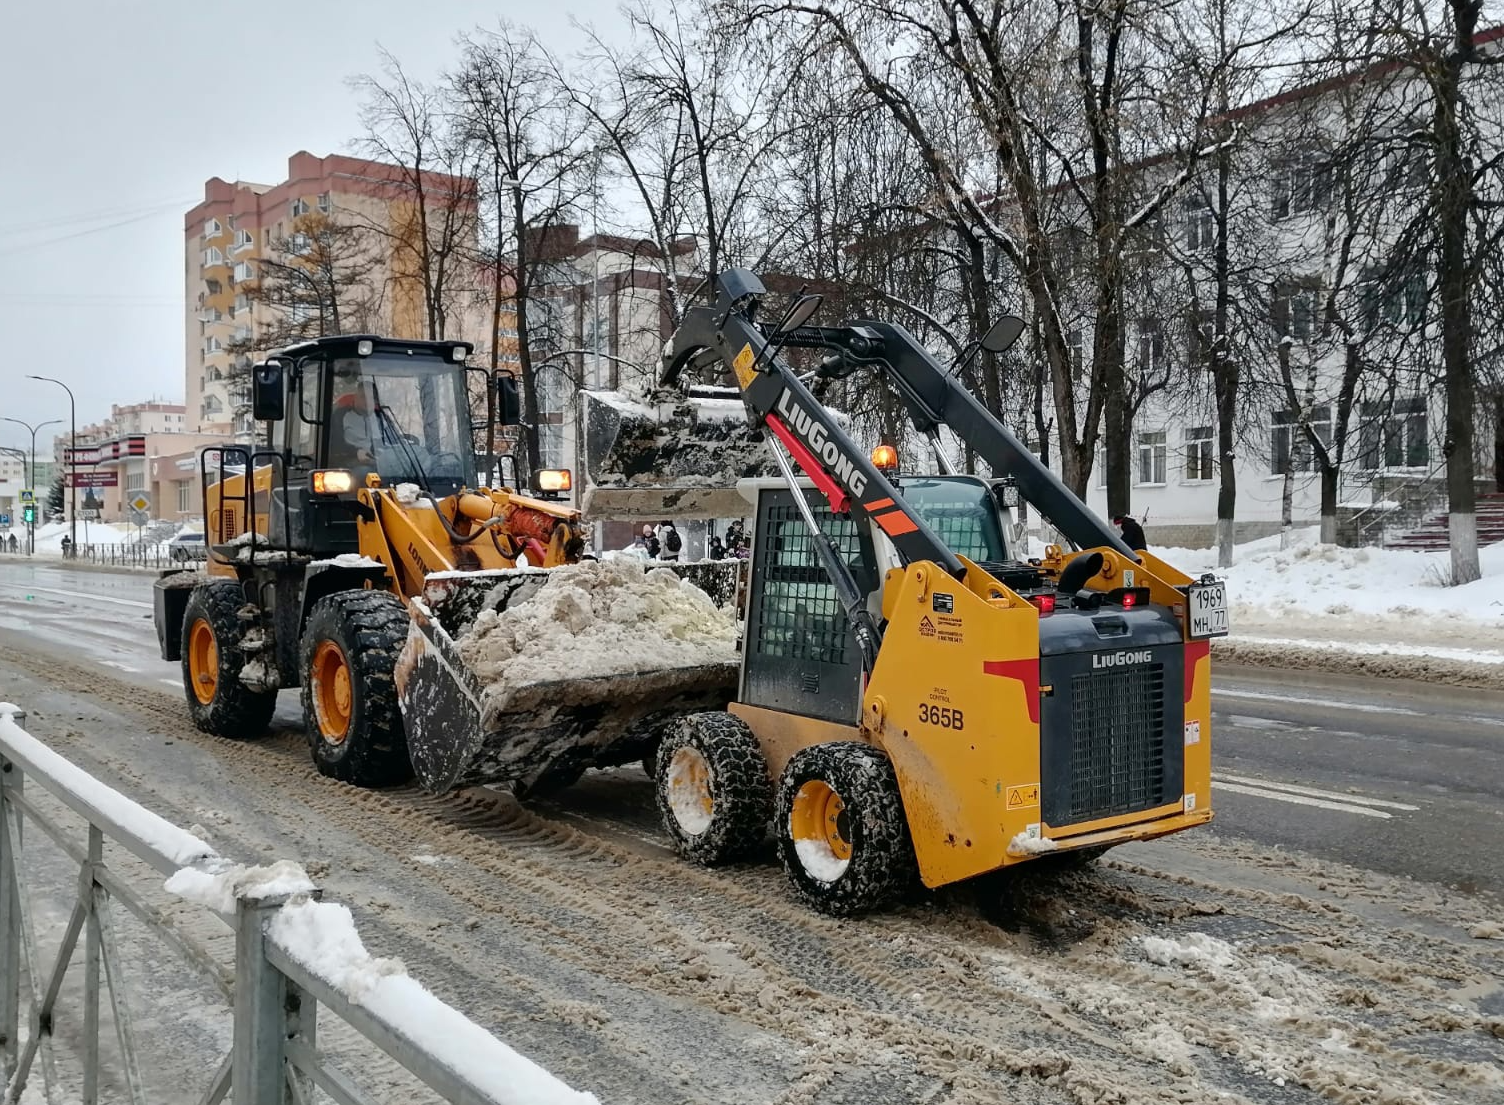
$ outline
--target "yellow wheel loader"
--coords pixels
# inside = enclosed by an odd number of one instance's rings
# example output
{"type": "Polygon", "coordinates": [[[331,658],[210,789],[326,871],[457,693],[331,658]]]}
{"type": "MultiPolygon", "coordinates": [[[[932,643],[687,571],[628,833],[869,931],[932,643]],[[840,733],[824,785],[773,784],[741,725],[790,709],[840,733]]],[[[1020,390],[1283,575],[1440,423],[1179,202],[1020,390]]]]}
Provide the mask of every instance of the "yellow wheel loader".
{"type": "MultiPolygon", "coordinates": [[[[617,435],[593,442],[599,469],[624,473],[614,489],[641,501],[670,456],[719,457],[681,467],[695,479],[658,488],[666,498],[703,490],[705,467],[744,472],[763,449],[782,479],[741,482],[754,525],[740,680],[734,702],[666,725],[656,759],[657,802],[677,850],[700,863],[720,863],[749,853],[770,823],[795,893],[819,910],[843,914],[879,906],[916,879],[934,888],[1063,851],[1091,854],[1117,843],[1161,836],[1210,821],[1209,637],[1226,632],[1226,589],[1208,576],[1198,581],[1121,541],[906,331],[875,321],[825,329],[806,325],[819,300],[803,298],[778,322],[757,319],[766,292],[754,274],[734,269],[719,276],[715,305],[691,308],[666,351],[665,386],[722,366],[738,391],[754,433],[743,453],[727,438],[719,410],[702,419],[713,445],[700,449],[687,428],[666,430],[636,406],[596,421],[617,435]],[[1006,514],[993,483],[959,473],[893,478],[861,451],[780,354],[790,344],[821,348],[828,354],[815,376],[870,369],[890,380],[922,433],[954,432],[1045,515],[1072,546],[1029,561],[1004,540],[1006,514]]],[[[695,383],[681,393],[724,397],[695,383]]]]}
{"type": "MultiPolygon", "coordinates": [[[[355,334],[301,344],[253,369],[253,418],[269,427],[265,444],[206,450],[200,462],[210,556],[204,572],[167,573],[154,587],[155,620],[162,658],[181,662],[188,709],[199,729],[232,739],[264,734],[282,688],[300,687],[312,757],[321,773],[364,786],[402,781],[415,771],[434,790],[487,781],[535,787],[569,781],[588,765],[630,762],[642,756],[654,715],[724,703],[734,685],[734,666],[655,667],[650,656],[631,675],[592,683],[564,672],[512,698],[504,717],[488,716],[482,706],[485,689],[460,656],[455,642],[483,612],[527,601],[549,569],[581,560],[587,534],[577,511],[547,496],[566,483],[567,472],[540,473],[538,494],[478,488],[464,343],[410,341],[355,334]]],[[[478,374],[505,422],[515,421],[516,391],[478,370],[478,374]]]]}

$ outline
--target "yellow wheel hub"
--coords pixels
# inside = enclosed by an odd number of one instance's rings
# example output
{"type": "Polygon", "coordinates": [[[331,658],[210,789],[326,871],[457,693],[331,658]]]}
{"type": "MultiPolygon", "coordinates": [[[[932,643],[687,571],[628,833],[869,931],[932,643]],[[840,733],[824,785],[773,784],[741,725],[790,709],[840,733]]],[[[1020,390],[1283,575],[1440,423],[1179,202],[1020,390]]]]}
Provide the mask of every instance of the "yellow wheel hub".
{"type": "Polygon", "coordinates": [[[213,702],[218,682],[218,650],[213,630],[205,619],[197,619],[189,630],[188,652],[190,681],[193,693],[200,703],[206,706],[213,702]]]}
{"type": "Polygon", "coordinates": [[[670,809],[680,826],[693,836],[702,833],[710,826],[714,810],[714,801],[710,785],[710,767],[704,755],[696,748],[686,745],[675,749],[665,770],[670,809]]]}
{"type": "Polygon", "coordinates": [[[323,739],[332,744],[341,744],[348,736],[353,710],[353,688],[350,668],[346,657],[339,645],[332,641],[326,640],[319,642],[315,649],[310,673],[317,724],[323,739]]]}
{"type": "Polygon", "coordinates": [[[823,780],[807,780],[796,793],[789,819],[789,831],[801,864],[810,875],[823,881],[832,882],[844,875],[852,855],[849,830],[849,817],[841,796],[823,780]]]}

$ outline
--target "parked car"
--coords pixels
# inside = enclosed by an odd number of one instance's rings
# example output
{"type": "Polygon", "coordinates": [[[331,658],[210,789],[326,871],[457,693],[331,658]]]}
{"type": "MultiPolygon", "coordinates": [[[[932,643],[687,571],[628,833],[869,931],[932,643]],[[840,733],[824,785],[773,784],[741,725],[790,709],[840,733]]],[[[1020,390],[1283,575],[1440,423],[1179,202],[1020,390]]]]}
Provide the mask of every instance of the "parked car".
{"type": "Polygon", "coordinates": [[[203,533],[193,532],[180,532],[169,541],[167,546],[169,555],[174,561],[183,562],[201,560],[205,558],[206,552],[205,538],[203,533]]]}

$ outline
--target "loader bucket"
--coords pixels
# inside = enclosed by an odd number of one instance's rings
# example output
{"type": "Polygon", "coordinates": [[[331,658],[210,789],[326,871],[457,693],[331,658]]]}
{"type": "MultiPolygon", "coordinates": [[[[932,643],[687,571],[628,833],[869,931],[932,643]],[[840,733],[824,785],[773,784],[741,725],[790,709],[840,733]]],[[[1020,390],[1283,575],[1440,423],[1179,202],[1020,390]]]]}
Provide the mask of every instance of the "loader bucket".
{"type": "Polygon", "coordinates": [[[435,574],[429,577],[423,597],[412,601],[408,639],[396,667],[396,682],[412,763],[421,785],[437,794],[467,786],[508,783],[528,791],[569,784],[586,768],[629,763],[641,758],[665,722],[681,713],[724,708],[735,694],[739,666],[733,661],[677,667],[666,666],[600,677],[569,674],[525,684],[501,701],[491,695],[461,654],[458,640],[483,610],[502,610],[527,600],[543,586],[548,570],[522,569],[510,571],[435,574]]]}
{"type": "Polygon", "coordinates": [[[689,518],[737,518],[746,515],[747,505],[735,489],[738,479],[778,474],[761,434],[749,428],[743,402],[736,388],[694,387],[687,392],[662,387],[641,401],[610,391],[582,391],[587,487],[581,508],[588,517],[606,519],[689,518]]]}

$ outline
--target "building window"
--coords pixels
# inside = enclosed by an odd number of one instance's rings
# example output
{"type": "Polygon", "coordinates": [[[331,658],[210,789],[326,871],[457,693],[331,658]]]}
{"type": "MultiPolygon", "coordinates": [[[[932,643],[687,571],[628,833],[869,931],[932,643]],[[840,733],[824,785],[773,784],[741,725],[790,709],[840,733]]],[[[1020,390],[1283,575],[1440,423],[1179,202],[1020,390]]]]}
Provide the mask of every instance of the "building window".
{"type": "Polygon", "coordinates": [[[565,372],[556,366],[550,366],[540,370],[537,375],[537,384],[539,392],[539,412],[544,415],[562,415],[565,411],[570,394],[574,391],[573,382],[565,372]]]}
{"type": "Polygon", "coordinates": [[[1392,403],[1364,402],[1359,409],[1359,467],[1366,470],[1385,468],[1420,468],[1429,465],[1429,432],[1426,402],[1423,396],[1396,400],[1392,403]]]}
{"type": "Polygon", "coordinates": [[[212,355],[221,352],[223,348],[222,344],[217,337],[211,336],[206,339],[204,346],[204,351],[206,355],[212,355]]]}
{"type": "Polygon", "coordinates": [[[1329,162],[1319,154],[1312,153],[1274,166],[1271,173],[1271,214],[1274,219],[1281,219],[1308,212],[1323,210],[1329,201],[1331,193],[1331,171],[1329,162]]]}
{"type": "Polygon", "coordinates": [[[1166,481],[1167,451],[1165,431],[1141,432],[1138,436],[1138,484],[1143,485],[1163,485],[1166,481]]]}
{"type": "Polygon", "coordinates": [[[1210,251],[1213,247],[1215,239],[1215,222],[1211,208],[1202,199],[1194,198],[1186,202],[1186,243],[1188,251],[1195,253],[1210,251]]]}
{"type": "Polygon", "coordinates": [[[1212,426],[1186,428],[1184,432],[1185,454],[1185,478],[1187,482],[1200,482],[1209,481],[1213,478],[1215,449],[1212,426]]]}
{"type": "Polygon", "coordinates": [[[1070,329],[1067,333],[1066,338],[1073,376],[1079,379],[1084,367],[1084,333],[1080,327],[1070,329]]]}
{"type": "Polygon", "coordinates": [[[233,251],[239,251],[251,247],[254,243],[254,239],[250,232],[244,229],[240,229],[236,231],[233,243],[233,251]]]}
{"type": "Polygon", "coordinates": [[[1427,276],[1413,269],[1388,276],[1377,273],[1367,276],[1360,288],[1361,307],[1368,329],[1375,330],[1383,326],[1410,329],[1422,323],[1425,317],[1428,294],[1427,276]]]}
{"type": "Polygon", "coordinates": [[[1317,301],[1317,289],[1308,285],[1283,285],[1276,287],[1271,303],[1271,320],[1277,335],[1303,341],[1310,340],[1316,333],[1317,301]]]}
{"type": "MultiPolygon", "coordinates": [[[[1271,413],[1271,426],[1270,471],[1272,475],[1283,475],[1287,469],[1299,473],[1312,472],[1315,467],[1315,457],[1298,411],[1284,410],[1271,413]]],[[[1304,420],[1325,448],[1331,448],[1331,419],[1330,406],[1314,406],[1304,420]]]]}
{"type": "Polygon", "coordinates": [[[249,296],[244,293],[240,293],[235,296],[232,306],[230,314],[232,318],[244,312],[249,312],[251,309],[251,302],[249,296]]]}
{"type": "Polygon", "coordinates": [[[209,247],[204,250],[202,256],[202,265],[209,266],[222,264],[224,260],[223,252],[217,247],[209,247]]]}
{"type": "Polygon", "coordinates": [[[249,263],[242,261],[235,264],[233,271],[233,282],[238,283],[252,279],[252,269],[249,263]]]}
{"type": "Polygon", "coordinates": [[[317,206],[319,211],[326,215],[330,214],[332,210],[331,194],[327,191],[318,195],[317,200],[317,206]]]}
{"type": "Polygon", "coordinates": [[[208,295],[219,295],[222,291],[222,284],[216,279],[210,279],[205,281],[206,291],[208,295]]]}
{"type": "Polygon", "coordinates": [[[233,335],[233,340],[237,342],[242,342],[249,341],[252,334],[251,327],[243,325],[235,328],[233,335]]]}
{"type": "Polygon", "coordinates": [[[204,237],[211,237],[220,234],[222,230],[221,225],[217,219],[212,218],[205,221],[202,232],[204,237]]]}
{"type": "Polygon", "coordinates": [[[304,256],[312,250],[312,241],[308,234],[297,232],[290,237],[288,244],[288,253],[297,256],[304,256]]]}
{"type": "Polygon", "coordinates": [[[295,218],[299,217],[308,213],[312,209],[304,199],[300,198],[292,202],[290,209],[291,216],[295,218]]]}
{"type": "Polygon", "coordinates": [[[563,425],[559,423],[540,423],[538,430],[540,463],[545,468],[561,468],[568,467],[564,455],[563,425]]]}
{"type": "Polygon", "coordinates": [[[191,500],[190,481],[176,481],[177,497],[177,512],[184,515],[191,510],[191,500]]]}
{"type": "Polygon", "coordinates": [[[1139,321],[1138,348],[1138,366],[1141,373],[1146,376],[1155,376],[1164,365],[1164,340],[1162,330],[1157,319],[1146,318],[1139,321]]]}

